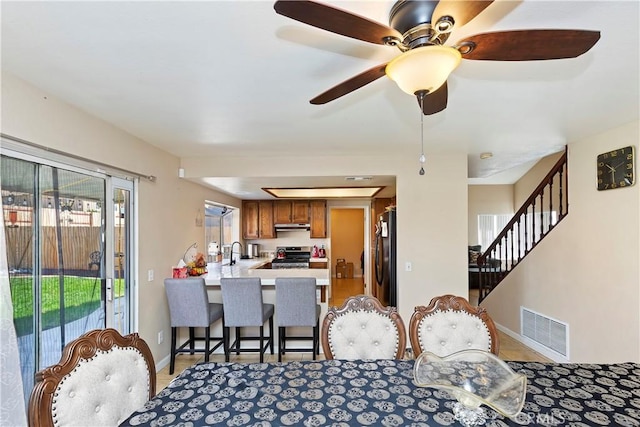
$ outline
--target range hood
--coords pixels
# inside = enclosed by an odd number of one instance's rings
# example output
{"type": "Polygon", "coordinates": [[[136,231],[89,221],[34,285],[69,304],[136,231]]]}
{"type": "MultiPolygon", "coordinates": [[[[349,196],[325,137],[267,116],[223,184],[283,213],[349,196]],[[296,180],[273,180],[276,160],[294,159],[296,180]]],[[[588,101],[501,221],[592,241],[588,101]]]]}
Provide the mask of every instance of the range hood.
{"type": "Polygon", "coordinates": [[[287,223],[285,224],[275,224],[274,226],[276,231],[283,231],[304,230],[310,230],[310,224],[308,223],[287,223]]]}

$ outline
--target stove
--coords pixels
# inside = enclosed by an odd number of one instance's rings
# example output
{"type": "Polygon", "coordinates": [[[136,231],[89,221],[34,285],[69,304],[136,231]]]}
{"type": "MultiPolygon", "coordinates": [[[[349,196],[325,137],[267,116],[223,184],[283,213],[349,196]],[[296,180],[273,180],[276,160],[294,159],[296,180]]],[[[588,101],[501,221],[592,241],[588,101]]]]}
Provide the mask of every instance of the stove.
{"type": "Polygon", "coordinates": [[[288,247],[277,247],[276,253],[278,254],[278,257],[272,260],[272,269],[291,269],[295,268],[302,269],[309,269],[309,261],[311,253],[311,248],[307,246],[290,246],[288,247]]]}

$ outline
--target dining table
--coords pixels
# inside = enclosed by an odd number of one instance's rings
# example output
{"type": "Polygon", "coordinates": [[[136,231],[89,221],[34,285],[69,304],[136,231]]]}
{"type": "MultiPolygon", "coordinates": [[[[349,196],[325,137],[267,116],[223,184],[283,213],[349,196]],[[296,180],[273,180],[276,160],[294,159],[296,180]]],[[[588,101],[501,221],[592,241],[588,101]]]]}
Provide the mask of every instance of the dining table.
{"type": "MultiPolygon", "coordinates": [[[[414,359],[398,360],[329,360],[258,363],[228,363],[200,362],[186,369],[153,398],[123,421],[121,426],[207,426],[214,425],[239,426],[462,426],[454,416],[455,399],[444,389],[417,386],[414,380],[414,359]]],[[[535,426],[640,426],[640,363],[547,363],[524,361],[507,361],[508,366],[515,372],[526,375],[526,395],[522,409],[516,416],[509,418],[484,405],[484,426],[530,425],[535,426]]]]}

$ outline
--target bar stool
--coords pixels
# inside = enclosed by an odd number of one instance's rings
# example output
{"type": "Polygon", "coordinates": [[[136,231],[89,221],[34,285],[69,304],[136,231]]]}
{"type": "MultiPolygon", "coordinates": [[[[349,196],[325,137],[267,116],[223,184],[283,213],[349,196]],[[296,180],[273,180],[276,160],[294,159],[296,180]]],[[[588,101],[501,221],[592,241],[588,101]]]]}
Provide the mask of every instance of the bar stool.
{"type": "Polygon", "coordinates": [[[275,279],[277,313],[276,314],[276,323],[278,327],[278,361],[282,361],[282,356],[286,351],[295,352],[306,352],[311,351],[313,355],[313,360],[316,360],[316,354],[319,354],[319,320],[321,308],[316,299],[316,279],[307,277],[283,277],[275,279]],[[313,327],[313,336],[286,336],[286,327],[313,327]],[[287,340],[312,340],[312,348],[286,348],[287,340]]]}
{"type": "Polygon", "coordinates": [[[268,346],[274,355],[273,332],[273,325],[274,305],[263,302],[261,279],[257,278],[220,278],[224,312],[224,325],[227,344],[225,348],[225,362],[229,361],[231,346],[237,355],[241,352],[260,352],[260,363],[264,362],[264,354],[268,346]],[[241,327],[259,327],[259,336],[241,336],[241,327]],[[259,340],[259,348],[241,348],[241,342],[259,340]],[[235,327],[236,333],[234,342],[229,345],[229,327],[235,327]],[[269,337],[264,336],[264,324],[268,319],[269,325],[269,337]]]}
{"type": "Polygon", "coordinates": [[[204,360],[208,363],[210,354],[222,345],[223,349],[226,343],[223,314],[223,304],[209,302],[204,279],[199,277],[177,279],[169,278],[164,280],[166,294],[169,305],[171,328],[171,343],[170,374],[173,374],[175,365],[175,357],[177,353],[187,353],[204,352],[204,360]],[[176,348],[176,336],[178,327],[189,327],[189,339],[183,343],[180,347],[176,348]],[[223,320],[223,337],[210,337],[210,325],[221,319],[223,320]],[[205,327],[204,336],[195,336],[195,327],[205,327]],[[195,349],[195,341],[205,341],[204,349],[195,349]],[[217,342],[214,347],[210,348],[212,339],[217,342]],[[189,344],[189,349],[184,348],[189,344]]]}

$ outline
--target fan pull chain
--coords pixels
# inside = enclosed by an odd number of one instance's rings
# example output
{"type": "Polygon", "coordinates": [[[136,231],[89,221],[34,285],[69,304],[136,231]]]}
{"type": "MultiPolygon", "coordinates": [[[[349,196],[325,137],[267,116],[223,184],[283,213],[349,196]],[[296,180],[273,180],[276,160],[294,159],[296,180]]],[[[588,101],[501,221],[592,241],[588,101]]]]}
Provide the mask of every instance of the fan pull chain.
{"type": "Polygon", "coordinates": [[[420,95],[420,111],[421,133],[421,154],[419,158],[420,166],[419,175],[425,175],[424,165],[426,158],[424,154],[424,117],[423,110],[425,93],[423,91],[420,95]]]}

